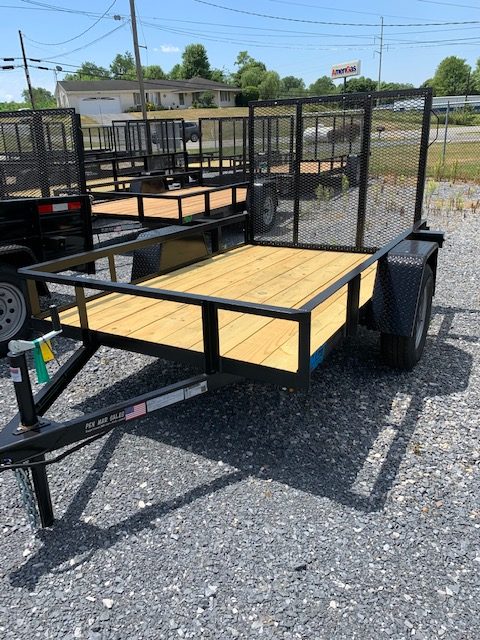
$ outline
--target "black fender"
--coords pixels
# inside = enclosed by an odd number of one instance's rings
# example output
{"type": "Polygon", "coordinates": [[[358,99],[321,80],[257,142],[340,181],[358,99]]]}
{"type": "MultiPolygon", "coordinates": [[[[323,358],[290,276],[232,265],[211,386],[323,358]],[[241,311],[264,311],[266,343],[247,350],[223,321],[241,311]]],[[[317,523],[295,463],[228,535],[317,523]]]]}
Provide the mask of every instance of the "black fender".
{"type": "Polygon", "coordinates": [[[374,327],[382,333],[409,337],[413,336],[414,326],[423,272],[427,264],[432,268],[435,284],[437,267],[437,260],[439,245],[435,242],[410,239],[401,242],[378,262],[374,290],[371,305],[374,327]]]}
{"type": "MultiPolygon", "coordinates": [[[[25,245],[11,244],[6,244],[4,245],[0,245],[0,263],[5,263],[17,269],[28,265],[35,264],[38,260],[31,248],[25,245]]],[[[46,284],[42,282],[37,282],[37,288],[39,295],[51,295],[46,284]]]]}

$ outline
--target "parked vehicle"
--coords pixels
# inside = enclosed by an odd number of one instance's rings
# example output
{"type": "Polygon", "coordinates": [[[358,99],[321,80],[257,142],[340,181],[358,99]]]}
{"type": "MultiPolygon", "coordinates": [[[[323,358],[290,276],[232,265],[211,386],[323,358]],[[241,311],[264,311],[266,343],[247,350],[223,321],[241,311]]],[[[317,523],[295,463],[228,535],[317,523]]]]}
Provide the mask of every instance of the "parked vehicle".
{"type": "Polygon", "coordinates": [[[191,141],[192,142],[197,142],[200,138],[200,129],[198,123],[192,121],[184,122],[185,136],[185,142],[191,141]]]}

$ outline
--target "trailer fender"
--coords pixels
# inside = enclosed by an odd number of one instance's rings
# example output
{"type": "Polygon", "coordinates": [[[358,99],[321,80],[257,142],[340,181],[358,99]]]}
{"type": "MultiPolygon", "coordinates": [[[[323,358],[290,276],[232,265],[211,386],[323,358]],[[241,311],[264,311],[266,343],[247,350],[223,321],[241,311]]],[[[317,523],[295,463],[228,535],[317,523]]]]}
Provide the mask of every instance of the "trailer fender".
{"type": "Polygon", "coordinates": [[[411,240],[405,240],[400,243],[384,257],[378,263],[372,303],[372,314],[375,328],[382,333],[409,337],[413,336],[415,319],[424,269],[428,265],[432,270],[435,284],[438,250],[438,244],[434,242],[411,240]]]}
{"type": "Polygon", "coordinates": [[[253,218],[253,224],[255,231],[261,233],[269,230],[275,225],[278,202],[278,197],[275,182],[254,182],[249,194],[249,209],[253,218]]]}
{"type": "MultiPolygon", "coordinates": [[[[13,244],[6,245],[0,245],[0,265],[3,264],[9,265],[17,269],[31,264],[35,264],[38,260],[33,251],[28,246],[13,244]]],[[[50,295],[47,285],[45,283],[37,282],[37,288],[39,295],[50,295]]]]}

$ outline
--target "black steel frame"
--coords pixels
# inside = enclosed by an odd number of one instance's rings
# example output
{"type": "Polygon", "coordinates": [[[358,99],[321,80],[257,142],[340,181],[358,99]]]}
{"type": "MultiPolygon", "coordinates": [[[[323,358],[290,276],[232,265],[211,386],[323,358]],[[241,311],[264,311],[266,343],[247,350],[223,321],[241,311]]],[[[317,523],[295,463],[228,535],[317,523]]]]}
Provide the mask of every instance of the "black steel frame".
{"type": "Polygon", "coordinates": [[[238,190],[248,188],[248,182],[241,182],[227,185],[215,186],[209,186],[207,191],[192,193],[182,193],[182,189],[170,191],[166,194],[147,194],[131,192],[100,192],[90,191],[91,195],[98,201],[103,200],[118,200],[124,198],[136,199],[138,212],[130,214],[109,214],[101,217],[138,220],[142,222],[159,222],[171,224],[181,224],[205,217],[207,218],[213,215],[220,215],[224,213],[236,213],[246,209],[247,199],[237,197],[238,190]],[[144,212],[144,203],[146,199],[159,201],[164,200],[177,202],[178,212],[178,218],[174,219],[170,217],[150,216],[144,212]],[[197,214],[183,214],[183,202],[188,199],[200,196],[204,198],[204,210],[197,214]],[[232,204],[225,207],[211,207],[210,194],[221,191],[232,191],[232,204]]]}
{"type": "MultiPolygon", "coordinates": [[[[199,118],[199,125],[200,132],[199,141],[199,160],[201,168],[210,172],[218,173],[221,177],[224,173],[241,173],[244,180],[246,180],[248,155],[247,147],[248,139],[247,130],[248,117],[244,116],[235,116],[233,117],[219,117],[199,118]],[[226,124],[233,125],[233,139],[234,147],[236,147],[235,126],[238,123],[242,123],[242,131],[241,144],[242,152],[239,154],[224,154],[223,135],[223,129],[226,124]],[[204,143],[204,123],[216,123],[218,127],[218,152],[206,152],[203,147],[204,143]],[[212,161],[219,160],[219,167],[212,166],[212,161]]],[[[196,157],[189,155],[189,162],[196,157]]]]}

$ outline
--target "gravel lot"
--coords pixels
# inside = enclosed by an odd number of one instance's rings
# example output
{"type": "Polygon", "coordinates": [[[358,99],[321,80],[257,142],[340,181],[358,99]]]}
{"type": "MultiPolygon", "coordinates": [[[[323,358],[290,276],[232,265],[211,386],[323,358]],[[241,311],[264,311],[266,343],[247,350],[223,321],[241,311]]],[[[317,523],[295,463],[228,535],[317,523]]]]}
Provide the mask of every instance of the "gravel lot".
{"type": "MultiPolygon", "coordinates": [[[[28,527],[13,474],[0,474],[0,637],[5,640],[39,638],[115,640],[198,638],[352,639],[356,638],[475,639],[480,636],[480,596],[479,417],[480,413],[479,260],[480,217],[459,212],[451,215],[437,210],[430,225],[448,230],[448,241],[441,253],[433,319],[423,360],[412,374],[396,374],[378,362],[378,337],[366,332],[345,344],[314,374],[310,392],[291,393],[283,389],[247,382],[208,395],[118,430],[49,469],[56,520],[54,527],[33,537],[28,527]]],[[[49,414],[57,418],[71,416],[190,375],[190,368],[102,348],[49,414]]],[[[0,369],[2,422],[14,412],[13,392],[4,361],[0,369]]],[[[70,341],[58,341],[60,359],[71,350],[70,341]]]]}

